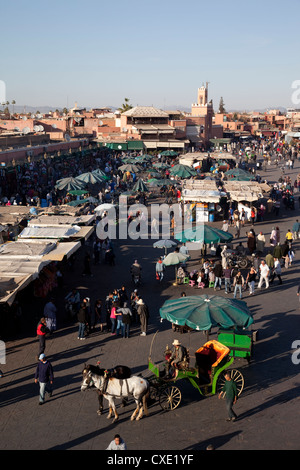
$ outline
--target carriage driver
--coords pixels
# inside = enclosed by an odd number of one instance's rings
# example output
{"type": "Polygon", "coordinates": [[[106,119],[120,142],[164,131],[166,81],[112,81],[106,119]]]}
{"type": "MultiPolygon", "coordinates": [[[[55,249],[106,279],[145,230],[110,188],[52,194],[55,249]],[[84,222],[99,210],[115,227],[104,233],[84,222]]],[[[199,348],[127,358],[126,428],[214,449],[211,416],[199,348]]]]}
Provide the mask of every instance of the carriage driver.
{"type": "Polygon", "coordinates": [[[182,346],[179,340],[175,339],[173,343],[171,344],[174,346],[170,356],[167,359],[166,372],[168,375],[170,371],[170,367],[181,369],[183,363],[186,358],[186,350],[184,346],[182,346]]]}

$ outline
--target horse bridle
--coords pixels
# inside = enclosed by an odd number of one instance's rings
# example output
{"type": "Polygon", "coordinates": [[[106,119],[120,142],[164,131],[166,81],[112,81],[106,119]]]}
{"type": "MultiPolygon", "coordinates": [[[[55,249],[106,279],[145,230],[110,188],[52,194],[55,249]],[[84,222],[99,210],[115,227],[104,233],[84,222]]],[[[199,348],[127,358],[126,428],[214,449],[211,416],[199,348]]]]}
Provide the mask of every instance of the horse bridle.
{"type": "Polygon", "coordinates": [[[93,386],[94,385],[94,381],[92,377],[92,373],[93,372],[89,371],[86,373],[83,372],[84,380],[86,386],[89,387],[93,386]]]}

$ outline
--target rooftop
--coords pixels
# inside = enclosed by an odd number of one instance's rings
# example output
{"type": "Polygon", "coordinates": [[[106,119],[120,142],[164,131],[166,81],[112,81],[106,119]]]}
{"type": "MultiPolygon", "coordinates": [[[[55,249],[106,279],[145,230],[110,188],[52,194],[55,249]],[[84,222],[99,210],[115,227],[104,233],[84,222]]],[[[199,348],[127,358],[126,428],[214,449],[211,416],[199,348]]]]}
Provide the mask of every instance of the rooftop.
{"type": "Polygon", "coordinates": [[[168,118],[169,114],[157,108],[150,106],[137,106],[123,113],[122,114],[128,117],[144,118],[145,117],[159,117],[168,118]]]}

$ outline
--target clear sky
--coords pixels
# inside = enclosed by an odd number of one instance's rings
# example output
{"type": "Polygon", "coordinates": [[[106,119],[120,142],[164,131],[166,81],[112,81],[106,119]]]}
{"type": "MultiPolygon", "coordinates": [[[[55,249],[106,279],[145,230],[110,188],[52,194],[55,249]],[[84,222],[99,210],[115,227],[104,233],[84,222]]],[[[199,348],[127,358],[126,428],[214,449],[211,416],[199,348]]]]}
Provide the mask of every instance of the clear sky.
{"type": "Polygon", "coordinates": [[[0,79],[6,83],[6,98],[10,101],[15,99],[18,105],[38,106],[71,107],[77,102],[79,106],[120,106],[127,96],[132,105],[153,105],[163,109],[181,106],[189,108],[196,101],[197,89],[204,82],[209,81],[209,99],[213,98],[215,110],[222,95],[226,109],[253,109],[277,106],[291,107],[292,82],[300,79],[300,63],[299,59],[300,31],[299,24],[300,0],[256,0],[245,2],[239,0],[215,1],[191,0],[127,0],[52,0],[48,2],[32,0],[1,1],[0,79]]]}

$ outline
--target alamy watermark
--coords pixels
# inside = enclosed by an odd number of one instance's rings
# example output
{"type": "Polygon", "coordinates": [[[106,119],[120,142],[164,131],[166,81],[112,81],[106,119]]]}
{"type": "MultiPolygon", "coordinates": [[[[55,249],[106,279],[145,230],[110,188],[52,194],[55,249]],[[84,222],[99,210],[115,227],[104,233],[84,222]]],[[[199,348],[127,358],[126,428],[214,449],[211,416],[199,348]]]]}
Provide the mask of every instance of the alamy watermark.
{"type": "Polygon", "coordinates": [[[295,350],[292,354],[292,363],[295,365],[299,365],[300,363],[300,340],[294,340],[292,344],[292,349],[296,349],[295,350]]]}
{"type": "MultiPolygon", "coordinates": [[[[178,241],[202,241],[198,239],[201,232],[201,227],[204,227],[204,223],[201,219],[203,215],[204,211],[201,210],[192,212],[184,208],[182,204],[176,203],[171,205],[167,204],[151,204],[147,206],[140,204],[127,205],[127,197],[120,196],[118,206],[113,206],[106,211],[102,212],[102,217],[96,227],[96,234],[99,239],[104,240],[108,238],[112,240],[116,239],[125,240],[129,238],[133,240],[144,239],[170,239],[171,236],[179,236],[178,241]]],[[[190,243],[190,249],[199,249],[198,243],[190,243]]]]}
{"type": "Polygon", "coordinates": [[[6,364],[6,346],[4,341],[0,340],[0,364],[6,364]]]}
{"type": "Polygon", "coordinates": [[[292,83],[291,88],[295,90],[292,94],[291,99],[292,103],[295,105],[299,105],[300,103],[300,80],[294,80],[292,83]]]}
{"type": "Polygon", "coordinates": [[[6,101],[6,85],[4,81],[0,80],[0,104],[5,103],[6,101]]]}

